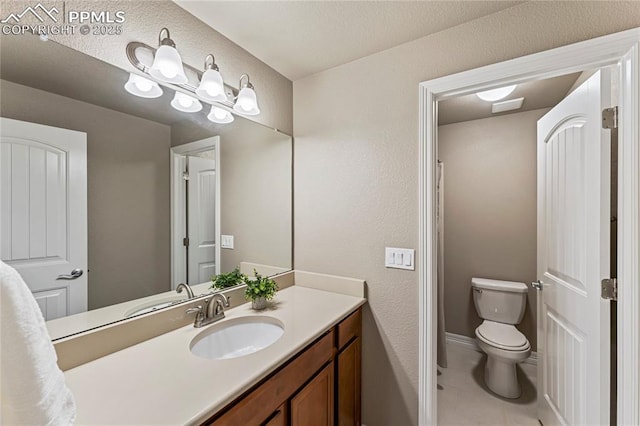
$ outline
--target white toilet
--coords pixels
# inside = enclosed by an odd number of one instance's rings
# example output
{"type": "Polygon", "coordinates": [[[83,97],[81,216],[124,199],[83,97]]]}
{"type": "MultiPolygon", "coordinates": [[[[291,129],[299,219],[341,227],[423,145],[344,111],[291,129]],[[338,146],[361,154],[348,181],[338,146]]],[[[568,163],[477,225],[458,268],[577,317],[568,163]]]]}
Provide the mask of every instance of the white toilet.
{"type": "Polygon", "coordinates": [[[528,289],[526,284],[519,282],[504,281],[480,278],[472,278],[472,284],[475,306],[478,314],[484,321],[475,331],[476,336],[479,346],[488,356],[484,374],[485,382],[489,389],[501,396],[507,398],[520,398],[521,390],[516,373],[516,364],[528,358],[531,352],[530,341],[514,326],[522,320],[525,310],[528,289]]]}

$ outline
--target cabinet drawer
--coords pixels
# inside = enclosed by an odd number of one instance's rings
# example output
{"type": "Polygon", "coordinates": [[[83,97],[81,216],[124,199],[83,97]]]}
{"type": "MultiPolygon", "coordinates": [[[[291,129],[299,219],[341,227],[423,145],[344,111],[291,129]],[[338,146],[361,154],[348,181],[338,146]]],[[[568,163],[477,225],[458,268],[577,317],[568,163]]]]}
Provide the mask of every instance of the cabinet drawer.
{"type": "Polygon", "coordinates": [[[355,337],[359,337],[361,334],[361,309],[359,309],[342,321],[338,326],[338,350],[342,349],[355,337]]]}
{"type": "Polygon", "coordinates": [[[334,344],[334,332],[331,330],[257,387],[244,396],[232,403],[228,408],[205,423],[209,425],[240,426],[258,425],[262,424],[293,394],[326,363],[332,359],[334,344]]]}

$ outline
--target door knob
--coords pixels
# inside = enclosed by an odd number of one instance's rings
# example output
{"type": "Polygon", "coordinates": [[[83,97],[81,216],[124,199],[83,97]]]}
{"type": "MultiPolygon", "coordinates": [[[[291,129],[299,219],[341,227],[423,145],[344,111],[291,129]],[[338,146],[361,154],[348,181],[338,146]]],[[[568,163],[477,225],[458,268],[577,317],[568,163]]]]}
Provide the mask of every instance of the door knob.
{"type": "Polygon", "coordinates": [[[56,279],[57,280],[73,280],[78,278],[83,275],[83,270],[78,268],[74,269],[73,269],[69,275],[63,274],[59,275],[56,279]]]}
{"type": "Polygon", "coordinates": [[[536,289],[537,290],[543,290],[543,285],[544,285],[542,281],[540,280],[538,280],[531,283],[532,287],[536,289]]]}

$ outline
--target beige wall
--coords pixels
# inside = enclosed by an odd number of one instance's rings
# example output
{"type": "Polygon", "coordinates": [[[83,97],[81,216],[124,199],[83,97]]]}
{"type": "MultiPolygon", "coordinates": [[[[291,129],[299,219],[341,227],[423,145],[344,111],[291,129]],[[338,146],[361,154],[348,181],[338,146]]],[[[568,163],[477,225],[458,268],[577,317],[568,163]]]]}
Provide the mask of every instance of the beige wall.
{"type": "MultiPolygon", "coordinates": [[[[438,158],[444,162],[444,247],[445,317],[446,331],[475,338],[475,329],[481,322],[474,305],[470,278],[479,277],[529,283],[536,280],[536,144],[536,123],[549,109],[531,111],[441,126],[438,129],[438,158]]],[[[530,288],[524,319],[518,327],[526,336],[536,351],[536,291],[530,288]]]]}
{"type": "Polygon", "coordinates": [[[0,110],[3,117],[80,131],[87,133],[88,204],[89,310],[170,290],[170,220],[169,167],[170,127],[69,98],[1,80],[0,110]]]}
{"type": "MultiPolygon", "coordinates": [[[[212,52],[226,82],[234,87],[238,87],[238,80],[243,73],[249,74],[258,95],[262,113],[254,120],[280,130],[292,134],[292,82],[231,41],[172,2],[167,0],[128,1],[122,0],[99,1],[77,0],[68,0],[63,3],[65,10],[115,11],[124,10],[126,19],[122,34],[106,36],[83,35],[61,36],[51,36],[51,39],[129,71],[133,70],[126,57],[125,50],[127,44],[132,41],[139,41],[156,48],[160,28],[167,27],[170,31],[171,37],[175,42],[184,62],[198,68],[202,67],[206,55],[212,52]]],[[[15,2],[18,11],[31,2],[15,2]]],[[[63,10],[62,1],[51,1],[47,4],[58,4],[60,10],[63,10]]]]}
{"type": "Polygon", "coordinates": [[[640,9],[637,2],[617,3],[613,6],[608,2],[527,2],[498,13],[431,35],[294,82],[295,192],[295,268],[304,270],[366,278],[369,304],[365,310],[363,333],[363,422],[368,425],[417,424],[418,346],[418,280],[416,272],[384,269],[384,246],[418,248],[418,86],[419,82],[634,27],[640,26],[640,9]]]}
{"type": "Polygon", "coordinates": [[[172,126],[172,142],[174,146],[216,135],[220,135],[221,189],[221,234],[234,236],[234,249],[221,249],[221,272],[229,272],[242,262],[261,264],[290,269],[292,265],[292,144],[290,137],[266,127],[238,117],[232,124],[223,125],[210,129],[199,128],[189,123],[182,123],[172,126]]]}

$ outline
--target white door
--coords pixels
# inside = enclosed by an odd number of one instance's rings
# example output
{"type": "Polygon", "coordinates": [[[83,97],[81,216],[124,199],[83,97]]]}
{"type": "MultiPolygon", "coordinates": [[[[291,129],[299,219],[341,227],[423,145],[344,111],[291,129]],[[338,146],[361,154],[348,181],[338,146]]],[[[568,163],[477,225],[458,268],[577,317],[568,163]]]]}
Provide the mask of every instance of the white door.
{"type": "Polygon", "coordinates": [[[609,174],[610,144],[608,130],[601,129],[601,112],[607,103],[602,99],[610,99],[610,79],[607,70],[600,70],[538,121],[538,278],[542,283],[542,290],[538,292],[538,393],[539,417],[545,426],[560,424],[576,425],[597,424],[609,424],[609,396],[610,382],[609,367],[610,333],[609,302],[600,298],[600,281],[609,274],[609,235],[610,205],[609,174]]]}
{"type": "Polygon", "coordinates": [[[47,320],[80,312],[87,311],[87,225],[86,134],[74,131],[4,118],[0,118],[0,256],[2,261],[16,268],[32,291],[47,320]]]}
{"type": "Polygon", "coordinates": [[[188,200],[187,227],[189,243],[188,248],[188,280],[190,285],[202,283],[209,281],[211,277],[217,273],[217,264],[216,259],[218,230],[216,228],[216,217],[218,194],[216,166],[216,161],[212,159],[193,156],[187,156],[189,178],[188,183],[188,200]]]}

